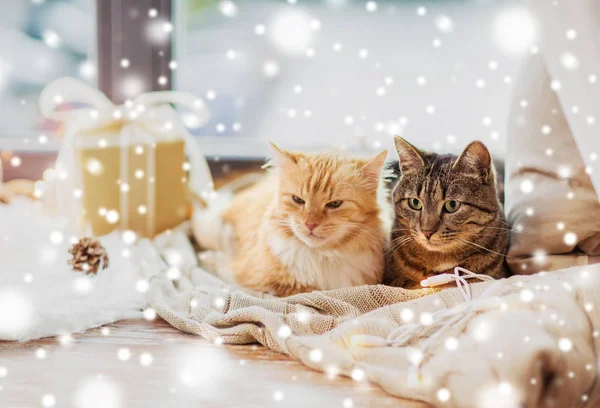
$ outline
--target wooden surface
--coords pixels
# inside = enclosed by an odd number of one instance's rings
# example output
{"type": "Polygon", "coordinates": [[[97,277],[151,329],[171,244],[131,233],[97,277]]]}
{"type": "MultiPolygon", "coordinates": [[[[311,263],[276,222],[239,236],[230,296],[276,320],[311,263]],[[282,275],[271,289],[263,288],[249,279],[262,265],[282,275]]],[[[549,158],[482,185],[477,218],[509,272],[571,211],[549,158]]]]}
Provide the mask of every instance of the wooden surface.
{"type": "Polygon", "coordinates": [[[25,343],[0,342],[0,407],[44,407],[42,400],[46,394],[52,394],[56,407],[107,408],[166,407],[269,407],[283,406],[304,407],[397,407],[416,408],[424,405],[393,398],[374,385],[341,377],[329,378],[324,374],[313,371],[281,354],[270,351],[259,345],[235,346],[217,345],[198,337],[177,331],[161,319],[150,322],[142,320],[121,322],[89,331],[81,335],[73,335],[70,343],[54,337],[25,343]],[[140,361],[149,356],[153,359],[149,365],[143,365],[140,361]],[[44,350],[45,358],[39,358],[40,350],[44,350]],[[122,360],[127,354],[129,350],[130,359],[122,360]]]}

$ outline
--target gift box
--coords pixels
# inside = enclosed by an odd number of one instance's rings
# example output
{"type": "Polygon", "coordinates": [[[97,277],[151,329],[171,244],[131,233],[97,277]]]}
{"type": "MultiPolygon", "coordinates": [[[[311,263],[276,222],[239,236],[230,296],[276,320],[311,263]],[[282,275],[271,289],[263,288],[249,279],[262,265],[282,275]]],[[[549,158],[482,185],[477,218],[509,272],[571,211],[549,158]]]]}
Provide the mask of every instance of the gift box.
{"type": "Polygon", "coordinates": [[[184,140],[175,137],[168,139],[158,137],[149,131],[141,137],[126,138],[126,143],[122,141],[119,127],[110,127],[104,130],[96,130],[89,135],[87,131],[77,137],[76,148],[78,156],[79,172],[82,178],[82,196],[83,216],[89,223],[95,236],[109,233],[118,225],[125,229],[132,230],[143,236],[152,236],[177,225],[189,218],[191,209],[191,192],[188,186],[186,166],[188,165],[184,149],[184,140]],[[103,147],[98,146],[99,140],[104,140],[103,147]],[[151,141],[143,140],[149,135],[151,141]]]}
{"type": "Polygon", "coordinates": [[[134,231],[140,236],[150,237],[174,227],[189,218],[195,198],[209,195],[212,191],[212,181],[207,163],[196,142],[188,132],[173,105],[182,106],[196,117],[194,123],[205,124],[210,116],[202,100],[186,93],[170,91],[143,94],[121,106],[116,106],[101,92],[76,79],[62,78],[48,85],[41,94],[40,105],[43,114],[49,118],[63,122],[65,131],[55,168],[55,200],[56,210],[69,218],[73,224],[81,230],[91,230],[92,235],[105,235],[117,228],[134,231]]]}

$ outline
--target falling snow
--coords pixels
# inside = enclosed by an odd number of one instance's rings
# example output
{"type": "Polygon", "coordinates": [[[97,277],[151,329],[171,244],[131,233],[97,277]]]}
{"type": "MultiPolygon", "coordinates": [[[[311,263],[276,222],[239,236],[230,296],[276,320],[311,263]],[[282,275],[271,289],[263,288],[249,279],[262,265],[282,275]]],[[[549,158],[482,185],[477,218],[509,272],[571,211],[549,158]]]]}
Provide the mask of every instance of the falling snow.
{"type": "MultiPolygon", "coordinates": [[[[284,84],[282,93],[292,98],[276,107],[278,117],[293,125],[320,121],[328,113],[310,104],[310,97],[320,98],[322,90],[333,98],[352,100],[355,96],[342,86],[326,83],[314,84],[302,77],[293,78],[295,70],[308,72],[326,61],[350,61],[361,68],[369,93],[365,106],[373,101],[398,107],[395,112],[376,116],[361,110],[360,104],[338,110],[332,119],[349,134],[359,136],[366,147],[379,149],[385,146],[387,136],[418,128],[435,120],[444,123],[451,106],[435,93],[445,86],[453,86],[453,93],[469,89],[477,96],[469,124],[500,146],[504,135],[502,119],[495,111],[477,103],[512,88],[514,73],[506,56],[520,56],[541,51],[538,45],[539,26],[528,10],[520,7],[508,8],[494,14],[492,33],[495,45],[492,52],[474,62],[440,60],[441,70],[421,69],[399,74],[377,45],[360,35],[360,43],[338,35],[327,20],[295,0],[288,0],[284,8],[257,24],[256,20],[245,26],[243,33],[269,51],[263,55],[234,42],[224,44],[214,53],[231,70],[242,70],[245,64],[252,65],[261,83],[272,85],[284,84]],[[395,97],[412,97],[411,92],[419,93],[414,106],[395,105],[395,97]],[[477,67],[477,71],[468,71],[470,64],[477,67]]],[[[457,47],[456,39],[464,29],[461,18],[453,13],[444,14],[424,6],[410,5],[410,18],[428,26],[429,33],[422,44],[436,48],[445,47],[441,50],[427,49],[433,55],[441,55],[450,47],[457,47]]],[[[123,406],[121,386],[106,379],[91,377],[74,384],[74,400],[83,408],[115,408],[123,406]]],[[[18,290],[4,289],[0,293],[0,334],[25,330],[33,319],[32,299],[18,290]]],[[[498,401],[509,404],[517,400],[517,385],[501,382],[476,391],[480,406],[497,406],[498,401]]],[[[119,347],[110,356],[121,362],[135,365],[140,370],[151,370],[155,357],[147,350],[133,353],[128,347],[119,347]]],[[[218,115],[208,128],[221,136],[244,129],[254,130],[253,124],[238,116],[218,115]]],[[[213,109],[239,96],[218,82],[202,79],[204,86],[216,88],[205,91],[206,103],[213,109]]],[[[219,1],[214,11],[222,24],[242,19],[248,11],[242,2],[219,1]]],[[[200,387],[205,378],[189,361],[178,374],[171,392],[179,392],[180,387],[200,387]]],[[[169,21],[162,21],[157,10],[151,7],[146,13],[153,22],[150,41],[170,38],[175,29],[169,21]]],[[[47,246],[41,250],[43,262],[53,262],[57,257],[56,247],[70,243],[71,237],[57,230],[47,235],[47,246]]],[[[437,149],[458,148],[466,139],[462,132],[449,126],[435,135],[437,149]]],[[[164,88],[171,84],[171,76],[189,69],[181,59],[181,65],[175,60],[168,62],[169,72],[157,72],[149,81],[164,88]]],[[[360,10],[365,19],[382,18],[391,13],[386,3],[367,1],[361,3],[360,10]]],[[[416,313],[404,307],[399,316],[402,322],[431,326],[435,320],[431,312],[416,313]]],[[[41,31],[42,42],[49,48],[65,48],[70,44],[61,38],[62,31],[41,31]]],[[[583,71],[584,66],[572,50],[560,54],[560,63],[566,71],[583,71]]],[[[131,99],[148,85],[140,78],[129,76],[124,79],[122,88],[131,99]]],[[[578,237],[565,222],[559,221],[555,226],[565,245],[576,246],[578,237]]],[[[83,276],[73,280],[73,291],[78,296],[88,295],[95,285],[91,278],[83,276]]],[[[490,338],[494,327],[485,320],[472,329],[474,341],[483,342],[490,338]]],[[[37,403],[44,407],[61,406],[66,403],[47,390],[36,396],[37,403]]],[[[531,307],[539,302],[540,296],[537,289],[525,287],[519,291],[519,300],[531,307]]],[[[100,207],[97,212],[110,224],[118,224],[121,218],[120,209],[100,207]]],[[[578,119],[591,126],[597,121],[583,104],[570,107],[572,114],[583,113],[578,119]]],[[[130,74],[139,68],[125,56],[119,56],[115,64],[120,72],[130,74]]],[[[86,60],[77,65],[81,78],[92,79],[97,75],[92,62],[86,60]]],[[[453,336],[443,339],[445,351],[458,353],[466,345],[453,336]]],[[[282,389],[269,389],[265,396],[276,402],[289,402],[292,398],[282,389]]],[[[83,167],[90,175],[99,176],[106,170],[98,160],[90,159],[83,167]]],[[[518,182],[518,190],[525,195],[537,192],[533,178],[518,182]]],[[[327,362],[327,356],[322,349],[310,349],[307,357],[314,363],[327,362]]],[[[574,169],[555,161],[556,174],[563,179],[572,178],[574,169]]],[[[454,397],[448,388],[432,389],[438,401],[445,404],[454,397]]],[[[525,117],[536,107],[538,101],[521,99],[519,113],[525,117]]],[[[139,279],[131,284],[137,292],[146,293],[151,288],[148,279],[139,279]]],[[[126,230],[122,233],[123,244],[133,246],[139,238],[134,231],[126,230]]],[[[175,281],[182,279],[182,266],[170,266],[165,275],[175,281]]],[[[564,353],[574,350],[573,341],[561,337],[556,345],[564,353]]],[[[560,131],[544,123],[537,131],[551,139],[560,131]]],[[[419,349],[408,352],[409,361],[416,366],[425,358],[419,349]]],[[[563,31],[570,44],[576,44],[580,34],[575,27],[563,31]]],[[[292,328],[283,323],[277,330],[277,337],[284,340],[292,335],[292,328]]],[[[51,356],[52,349],[36,348],[31,356],[41,360],[51,356]]],[[[349,373],[354,381],[364,381],[367,377],[363,369],[355,368],[349,373]]],[[[539,146],[546,156],[559,160],[561,152],[545,146],[539,146]]],[[[539,248],[533,253],[534,262],[543,263],[549,254],[539,248]]],[[[144,319],[151,321],[157,318],[156,310],[147,306],[142,312],[144,319]]],[[[57,340],[64,347],[70,346],[78,339],[66,334],[57,340]]],[[[310,312],[302,311],[295,315],[299,323],[307,324],[311,317],[310,312]]],[[[347,408],[356,406],[351,397],[339,398],[337,404],[347,408]]],[[[340,367],[327,366],[327,377],[334,378],[340,374],[340,367]]],[[[212,307],[221,308],[226,305],[225,297],[213,297],[212,307]]],[[[591,85],[598,83],[596,73],[581,72],[591,85]]],[[[14,155],[9,160],[10,166],[17,168],[23,164],[21,157],[14,155]]],[[[133,194],[133,184],[119,183],[120,192],[133,194]]],[[[129,118],[127,109],[114,111],[114,119],[129,118]]],[[[137,180],[150,179],[141,168],[133,172],[137,180]]],[[[561,91],[564,85],[556,79],[549,84],[552,90],[561,91]]],[[[36,136],[39,144],[47,144],[54,139],[45,135],[36,136]]],[[[135,204],[138,214],[147,215],[148,206],[135,204]]],[[[329,7],[343,7],[343,1],[327,1],[329,7]]],[[[526,216],[534,216],[537,206],[525,208],[526,216]]],[[[35,282],[33,275],[27,273],[22,280],[27,283],[35,282]]],[[[83,198],[83,190],[72,190],[74,198],[83,198]]],[[[0,366],[0,377],[8,377],[8,369],[0,366]]],[[[505,354],[494,350],[491,355],[503,360],[505,354]]],[[[198,308],[198,300],[190,299],[189,308],[198,308]]],[[[120,253],[125,257],[132,255],[131,249],[126,248],[120,253]]],[[[583,307],[589,313],[595,310],[590,302],[583,307]]],[[[144,153],[143,146],[136,146],[136,156],[144,153]]],[[[98,140],[98,146],[107,148],[107,140],[98,140]]],[[[596,161],[599,154],[590,152],[589,160],[596,161]]],[[[97,120],[100,113],[91,110],[90,117],[97,120]]],[[[56,95],[55,103],[64,103],[62,95],[56,95]]],[[[514,231],[523,232],[525,227],[518,223],[514,231]]],[[[110,329],[103,327],[101,334],[110,336],[110,329]]],[[[576,193],[568,190],[566,198],[573,199],[576,193]]],[[[533,342],[534,338],[524,335],[523,342],[533,342]]],[[[534,386],[538,380],[532,378],[525,380],[534,386]]],[[[222,344],[223,338],[217,337],[214,344],[222,344]]],[[[555,315],[556,324],[566,323],[555,315]]],[[[588,364],[585,370],[592,371],[596,367],[588,364]]],[[[183,169],[189,172],[191,165],[187,162],[183,169]]],[[[594,168],[587,166],[586,170],[590,175],[594,168]]],[[[568,372],[568,378],[576,377],[574,372],[568,372]]],[[[246,360],[240,360],[240,366],[246,365],[246,360]]],[[[59,171],[55,178],[62,179],[59,171]]]]}

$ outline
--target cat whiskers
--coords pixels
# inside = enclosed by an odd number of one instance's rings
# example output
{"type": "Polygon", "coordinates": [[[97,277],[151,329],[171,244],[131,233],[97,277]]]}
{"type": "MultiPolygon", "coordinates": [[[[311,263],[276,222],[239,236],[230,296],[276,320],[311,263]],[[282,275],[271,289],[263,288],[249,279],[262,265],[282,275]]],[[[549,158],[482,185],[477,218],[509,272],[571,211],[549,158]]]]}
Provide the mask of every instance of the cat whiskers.
{"type": "Polygon", "coordinates": [[[288,221],[282,220],[269,220],[269,224],[276,226],[283,226],[290,227],[290,223],[288,221]]]}
{"type": "Polygon", "coordinates": [[[487,229],[492,229],[502,231],[504,231],[508,233],[516,233],[520,234],[524,233],[524,231],[520,231],[514,228],[496,227],[486,227],[485,226],[484,231],[487,229]]]}
{"type": "Polygon", "coordinates": [[[470,255],[468,249],[471,249],[462,242],[456,239],[454,239],[450,241],[452,242],[447,243],[448,248],[452,250],[458,250],[462,251],[465,255],[466,258],[470,255]]]}
{"type": "Polygon", "coordinates": [[[269,220],[268,223],[271,226],[275,229],[281,230],[285,230],[285,232],[294,234],[294,230],[291,225],[287,220],[269,220]]]}
{"type": "Polygon", "coordinates": [[[388,255],[396,251],[402,247],[413,242],[414,242],[414,237],[411,235],[406,235],[394,239],[388,244],[388,248],[386,249],[385,254],[388,255]]]}
{"type": "Polygon", "coordinates": [[[369,237],[374,237],[378,240],[379,235],[375,232],[364,228],[364,225],[352,222],[348,222],[345,226],[346,226],[347,230],[346,229],[347,235],[354,237],[367,234],[366,235],[369,237]]]}
{"type": "Polygon", "coordinates": [[[382,245],[381,236],[375,231],[369,229],[365,229],[362,224],[349,221],[346,225],[346,237],[352,238],[361,237],[365,237],[368,244],[369,248],[376,252],[381,251],[382,245]]]}
{"type": "Polygon", "coordinates": [[[400,232],[407,231],[411,231],[414,229],[410,228],[395,228],[397,229],[392,229],[391,233],[400,232]]]}
{"type": "Polygon", "coordinates": [[[488,252],[507,258],[510,258],[505,254],[497,252],[485,247],[470,241],[457,237],[457,239],[465,243],[473,246],[488,252]]]}
{"type": "Polygon", "coordinates": [[[516,232],[520,232],[516,230],[515,230],[511,224],[504,220],[502,220],[497,218],[493,221],[499,222],[499,223],[504,225],[506,227],[487,227],[485,228],[490,228],[501,229],[505,228],[508,230],[516,232]]]}
{"type": "Polygon", "coordinates": [[[508,234],[511,232],[516,232],[516,231],[508,229],[496,227],[486,227],[481,230],[472,231],[461,231],[463,232],[455,231],[451,231],[440,234],[441,239],[454,239],[462,234],[466,235],[473,234],[479,237],[497,237],[508,234]],[[488,233],[484,233],[487,231],[488,233]]]}

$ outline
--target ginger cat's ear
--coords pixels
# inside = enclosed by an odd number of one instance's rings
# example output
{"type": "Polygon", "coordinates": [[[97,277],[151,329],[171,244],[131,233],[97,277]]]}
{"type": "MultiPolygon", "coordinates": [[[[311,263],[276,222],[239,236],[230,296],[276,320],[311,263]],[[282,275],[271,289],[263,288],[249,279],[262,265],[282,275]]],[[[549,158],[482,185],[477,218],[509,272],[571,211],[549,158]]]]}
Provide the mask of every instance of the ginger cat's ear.
{"type": "Polygon", "coordinates": [[[388,153],[387,149],[379,153],[367,161],[367,162],[362,169],[364,177],[377,185],[381,176],[382,168],[385,163],[388,153]]]}
{"type": "Polygon", "coordinates": [[[395,136],[394,140],[399,159],[399,165],[402,175],[418,169],[424,166],[425,164],[422,156],[423,152],[416,148],[408,142],[403,138],[399,136],[395,136]]]}
{"type": "Polygon", "coordinates": [[[291,153],[279,147],[271,141],[269,141],[270,146],[271,150],[273,156],[271,160],[273,164],[280,168],[285,169],[295,165],[296,164],[296,160],[295,156],[291,153]]]}

